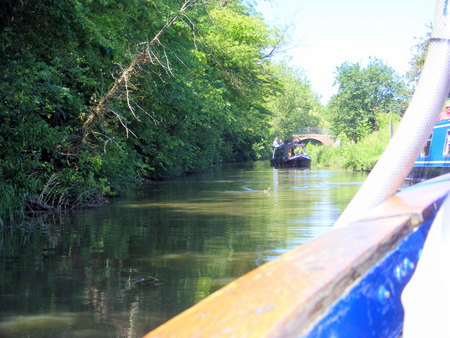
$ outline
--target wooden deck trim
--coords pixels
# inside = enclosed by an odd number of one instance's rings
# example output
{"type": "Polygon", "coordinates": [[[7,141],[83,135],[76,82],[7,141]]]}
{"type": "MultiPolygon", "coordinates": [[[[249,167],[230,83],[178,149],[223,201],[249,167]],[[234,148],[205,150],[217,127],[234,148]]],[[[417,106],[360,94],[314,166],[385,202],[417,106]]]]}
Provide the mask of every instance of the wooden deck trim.
{"type": "Polygon", "coordinates": [[[327,233],[252,271],[224,287],[148,334],[145,337],[219,337],[223,336],[254,337],[274,337],[299,336],[305,334],[323,317],[330,305],[334,304],[357,280],[366,274],[373,264],[381,259],[404,238],[413,231],[434,211],[439,207],[450,190],[450,178],[439,180],[406,190],[394,196],[369,213],[365,218],[346,227],[331,230],[327,233]]]}

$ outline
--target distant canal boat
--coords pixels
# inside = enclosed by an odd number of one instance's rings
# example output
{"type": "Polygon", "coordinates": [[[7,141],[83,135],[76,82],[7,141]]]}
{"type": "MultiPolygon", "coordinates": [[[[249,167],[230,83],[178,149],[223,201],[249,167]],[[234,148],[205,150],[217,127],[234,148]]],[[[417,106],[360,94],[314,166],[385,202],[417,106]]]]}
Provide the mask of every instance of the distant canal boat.
{"type": "Polygon", "coordinates": [[[311,160],[310,156],[305,153],[304,145],[296,142],[284,144],[275,148],[273,155],[270,161],[271,166],[275,168],[296,168],[294,167],[303,168],[309,168],[310,166],[311,160]]]}
{"type": "Polygon", "coordinates": [[[438,120],[424,148],[414,164],[413,168],[407,178],[408,180],[419,181],[431,178],[450,172],[450,119],[438,120]]]}

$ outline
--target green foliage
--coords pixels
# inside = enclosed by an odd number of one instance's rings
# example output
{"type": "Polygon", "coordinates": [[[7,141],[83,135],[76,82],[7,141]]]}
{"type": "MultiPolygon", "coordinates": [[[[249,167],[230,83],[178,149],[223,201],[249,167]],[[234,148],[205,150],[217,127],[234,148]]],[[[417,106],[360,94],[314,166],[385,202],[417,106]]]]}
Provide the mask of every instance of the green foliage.
{"type": "Polygon", "coordinates": [[[380,114],[393,113],[401,116],[406,108],[407,96],[406,86],[396,74],[394,70],[379,60],[373,59],[365,69],[358,63],[353,64],[345,63],[337,68],[337,72],[336,81],[339,86],[338,92],[331,100],[329,104],[329,108],[332,125],[332,129],[335,135],[344,135],[349,139],[357,142],[367,135],[378,129],[377,118],[380,114]]]}
{"type": "Polygon", "coordinates": [[[96,104],[145,43],[152,39],[179,10],[184,1],[121,0],[22,0],[18,1],[6,0],[0,4],[0,66],[3,71],[0,83],[0,176],[2,196],[0,214],[3,222],[25,211],[25,207],[60,208],[88,205],[97,201],[98,196],[113,195],[140,179],[157,179],[206,169],[217,163],[261,158],[268,154],[267,137],[270,133],[271,112],[264,104],[279,89],[280,73],[274,72],[263,52],[271,48],[273,34],[259,17],[250,15],[250,10],[239,1],[230,1],[225,7],[216,2],[193,6],[159,37],[160,44],[154,46],[151,60],[141,67],[95,119],[89,139],[82,139],[83,125],[96,104]]]}
{"type": "MultiPolygon", "coordinates": [[[[312,165],[319,167],[329,167],[344,168],[353,171],[369,171],[373,168],[389,142],[390,138],[390,122],[383,121],[382,127],[378,130],[364,137],[357,144],[349,140],[342,142],[339,146],[333,147],[307,144],[307,153],[311,156],[313,161],[312,165]]],[[[393,119],[394,125],[398,125],[399,119],[395,117],[393,119]]]]}
{"type": "Polygon", "coordinates": [[[406,76],[409,82],[412,91],[414,90],[419,80],[422,69],[424,65],[426,56],[428,49],[429,44],[431,35],[431,27],[429,27],[429,32],[423,37],[419,38],[417,44],[415,45],[413,55],[409,63],[411,68],[407,73],[406,76]]]}
{"type": "Polygon", "coordinates": [[[269,99],[267,103],[267,108],[272,112],[270,137],[280,137],[284,140],[291,139],[293,135],[299,133],[300,128],[309,127],[319,127],[324,123],[322,115],[323,109],[317,97],[312,91],[309,83],[303,74],[283,64],[272,65],[272,70],[276,75],[281,85],[279,89],[269,99]]]}
{"type": "MultiPolygon", "coordinates": [[[[8,222],[30,209],[43,208],[54,209],[89,205],[97,202],[100,196],[116,195],[129,185],[144,179],[153,180],[207,169],[219,163],[267,158],[271,153],[271,141],[276,136],[288,139],[302,127],[320,127],[330,122],[325,119],[330,114],[335,133],[343,140],[359,141],[377,128],[385,128],[388,114],[401,115],[405,98],[404,88],[393,71],[378,60],[372,61],[367,68],[347,63],[338,68],[339,93],[332,99],[327,116],[303,74],[284,65],[271,63],[266,54],[278,43],[276,31],[271,31],[244,1],[210,2],[199,1],[176,20],[158,39],[159,43],[146,52],[147,62],[140,64],[117,92],[94,118],[89,136],[84,138],[84,127],[97,104],[125,69],[167,23],[178,14],[185,1],[123,0],[3,0],[0,4],[0,130],[0,223],[8,222]]],[[[361,170],[370,166],[375,155],[362,154],[358,157],[351,157],[356,151],[348,141],[342,154],[333,155],[325,148],[311,149],[317,159],[334,158],[345,167],[361,170]]]]}

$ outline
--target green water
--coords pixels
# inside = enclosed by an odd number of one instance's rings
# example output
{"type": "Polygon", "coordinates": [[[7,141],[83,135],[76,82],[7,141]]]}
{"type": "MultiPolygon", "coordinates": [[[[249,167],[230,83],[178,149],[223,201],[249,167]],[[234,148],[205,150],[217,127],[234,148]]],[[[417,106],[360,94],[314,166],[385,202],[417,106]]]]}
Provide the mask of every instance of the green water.
{"type": "Polygon", "coordinates": [[[69,213],[60,218],[44,217],[35,220],[33,225],[12,229],[3,229],[0,234],[0,337],[139,337],[236,278],[293,248],[327,231],[365,179],[365,175],[326,170],[271,169],[267,161],[226,166],[210,172],[142,186],[103,207],[69,213]],[[148,276],[158,279],[160,285],[139,285],[135,281],[148,276]],[[268,188],[272,190],[268,193],[258,192],[268,188]]]}

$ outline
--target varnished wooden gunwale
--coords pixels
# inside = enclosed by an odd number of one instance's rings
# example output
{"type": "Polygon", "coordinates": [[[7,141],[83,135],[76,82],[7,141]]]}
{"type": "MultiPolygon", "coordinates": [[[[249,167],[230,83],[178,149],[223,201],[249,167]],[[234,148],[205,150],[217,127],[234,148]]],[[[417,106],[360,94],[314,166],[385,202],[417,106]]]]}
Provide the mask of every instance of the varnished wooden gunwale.
{"type": "Polygon", "coordinates": [[[345,227],[333,230],[252,271],[224,287],[145,336],[148,337],[284,337],[304,335],[322,318],[330,306],[336,302],[344,294],[378,261],[394,248],[402,240],[412,232],[439,207],[450,190],[450,175],[445,178],[439,178],[400,192],[377,207],[364,218],[345,227]]]}

